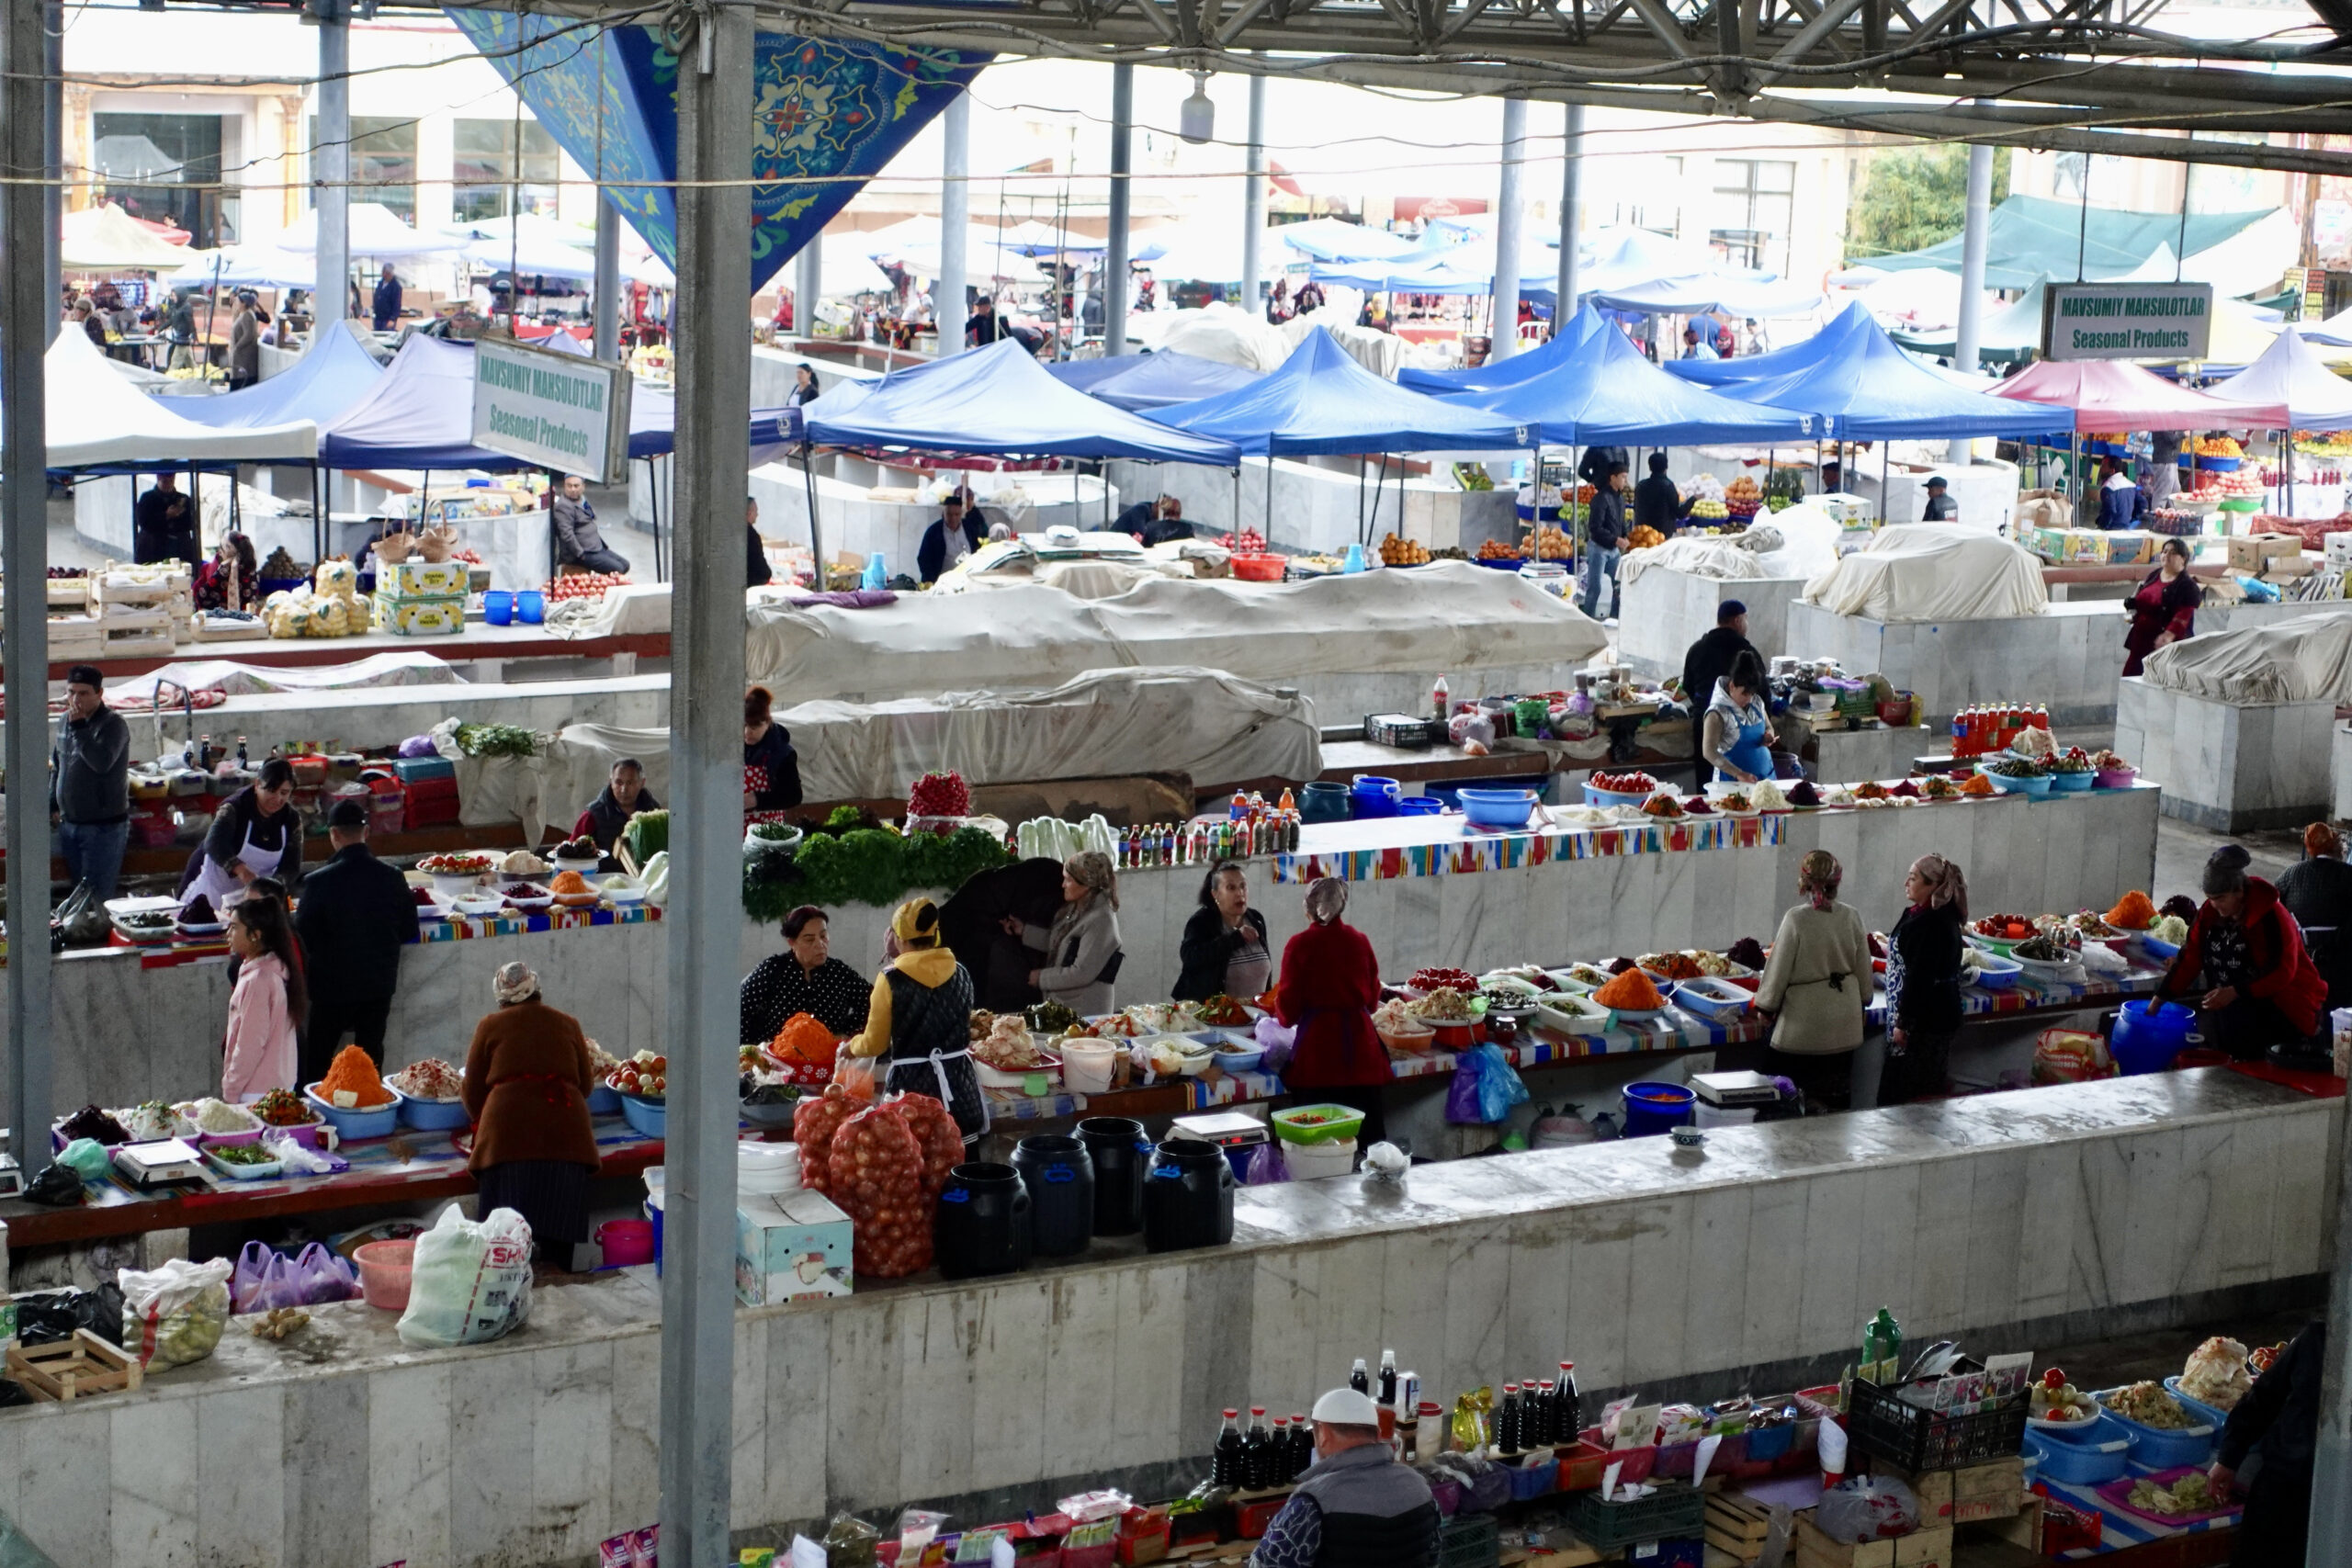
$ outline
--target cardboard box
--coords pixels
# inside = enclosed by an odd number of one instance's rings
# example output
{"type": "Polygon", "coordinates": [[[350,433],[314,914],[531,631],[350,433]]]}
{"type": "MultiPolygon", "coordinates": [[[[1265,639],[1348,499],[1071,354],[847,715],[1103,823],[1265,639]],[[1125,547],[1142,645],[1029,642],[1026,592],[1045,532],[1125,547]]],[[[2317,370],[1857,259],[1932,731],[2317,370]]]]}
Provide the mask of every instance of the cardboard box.
{"type": "Polygon", "coordinates": [[[853,1226],[849,1217],[820,1192],[803,1191],[749,1197],[738,1202],[736,1292],[740,1303],[746,1305],[775,1304],[788,1301],[850,1295],[852,1292],[853,1226]]]}
{"type": "Polygon", "coordinates": [[[1951,1568],[1954,1533],[1949,1525],[1929,1526],[1897,1539],[1859,1544],[1836,1542],[1818,1529],[1808,1516],[1797,1517],[1796,1568],[1951,1568]]]}
{"type": "Polygon", "coordinates": [[[2022,1458],[2013,1457],[1963,1469],[1911,1472],[1891,1464],[1873,1461],[1871,1472],[1902,1480],[1919,1499],[1922,1519],[1950,1525],[2013,1517],[2021,1512],[2025,1497],[2022,1458]]]}
{"type": "Polygon", "coordinates": [[[2018,1511],[2013,1516],[1961,1524],[1956,1530],[1956,1545],[1998,1541],[2030,1549],[2039,1553],[2041,1546],[2043,1498],[2029,1494],[2022,1498],[2018,1511]]]}
{"type": "Polygon", "coordinates": [[[2229,537],[2227,563],[2231,570],[2258,571],[2267,561],[2277,559],[2298,559],[2302,548],[2301,536],[2289,534],[2255,534],[2229,537]]]}
{"type": "Polygon", "coordinates": [[[408,596],[463,596],[469,589],[470,565],[461,561],[429,562],[419,559],[390,565],[378,563],[378,592],[408,596]]]}
{"type": "Polygon", "coordinates": [[[379,592],[373,597],[371,619],[377,629],[405,636],[456,635],[464,628],[466,596],[462,593],[440,595],[411,595],[379,592]]]}

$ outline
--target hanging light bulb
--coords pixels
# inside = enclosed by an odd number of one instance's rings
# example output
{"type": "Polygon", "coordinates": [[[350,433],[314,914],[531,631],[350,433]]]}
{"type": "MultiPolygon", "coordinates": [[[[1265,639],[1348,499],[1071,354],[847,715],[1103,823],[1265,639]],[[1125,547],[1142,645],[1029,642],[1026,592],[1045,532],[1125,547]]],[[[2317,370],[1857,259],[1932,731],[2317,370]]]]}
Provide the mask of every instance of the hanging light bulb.
{"type": "Polygon", "coordinates": [[[1194,70],[1192,73],[1194,85],[1193,93],[1180,105],[1180,134],[1185,141],[1195,144],[1205,143],[1213,138],[1215,126],[1215,103],[1205,93],[1205,84],[1210,73],[1194,70]]]}

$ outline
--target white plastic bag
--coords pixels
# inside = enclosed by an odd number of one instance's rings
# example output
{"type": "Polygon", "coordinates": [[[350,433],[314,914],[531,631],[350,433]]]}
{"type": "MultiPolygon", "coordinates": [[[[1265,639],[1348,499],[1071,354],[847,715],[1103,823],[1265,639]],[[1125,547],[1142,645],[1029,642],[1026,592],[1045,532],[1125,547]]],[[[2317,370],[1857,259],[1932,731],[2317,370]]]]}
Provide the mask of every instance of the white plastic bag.
{"type": "Polygon", "coordinates": [[[1815,1513],[1815,1525],[1832,1540],[1844,1543],[1860,1543],[1907,1534],[1918,1528],[1920,1515],[1917,1497],[1904,1483],[1892,1477],[1871,1475],[1849,1478],[1824,1492],[1815,1513]]]}
{"type": "Polygon", "coordinates": [[[175,1258],[154,1270],[119,1269],[118,1283],[123,1293],[124,1347],[149,1371],[162,1371],[204,1359],[214,1351],[232,1314],[230,1283],[234,1265],[226,1258],[200,1264],[175,1258]]]}
{"type": "Polygon", "coordinates": [[[415,1238],[409,1303],[397,1325],[400,1337],[406,1346],[441,1348],[491,1341],[505,1335],[528,1318],[532,1234],[523,1216],[510,1209],[496,1209],[482,1222],[468,1221],[454,1205],[443,1211],[433,1227],[415,1238]]]}

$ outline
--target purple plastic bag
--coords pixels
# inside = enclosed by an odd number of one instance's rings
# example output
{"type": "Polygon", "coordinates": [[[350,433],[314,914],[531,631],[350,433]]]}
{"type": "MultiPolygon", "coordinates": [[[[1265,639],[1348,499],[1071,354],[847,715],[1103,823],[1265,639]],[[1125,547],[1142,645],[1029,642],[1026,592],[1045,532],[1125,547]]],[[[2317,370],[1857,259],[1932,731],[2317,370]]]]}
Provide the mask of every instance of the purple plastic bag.
{"type": "Polygon", "coordinates": [[[1480,1089],[1481,1070],[1478,1058],[1465,1052],[1459,1057],[1449,1084],[1444,1117],[1448,1123],[1461,1125],[1487,1124],[1480,1089]]]}
{"type": "Polygon", "coordinates": [[[1290,1177],[1277,1140],[1271,1140],[1256,1146],[1245,1160],[1242,1186],[1270,1185],[1287,1181],[1290,1177]]]}
{"type": "Polygon", "coordinates": [[[308,1244],[290,1267],[299,1298],[295,1304],[306,1306],[357,1298],[361,1293],[356,1265],[316,1241],[308,1244]]]}
{"type": "Polygon", "coordinates": [[[257,1241],[249,1241],[242,1250],[231,1278],[232,1314],[243,1314],[305,1304],[291,1259],[257,1241]]]}
{"type": "Polygon", "coordinates": [[[403,740],[397,749],[399,757],[408,759],[431,758],[439,754],[430,735],[412,736],[403,740]]]}
{"type": "Polygon", "coordinates": [[[1260,1065],[1261,1071],[1279,1076],[1287,1065],[1294,1052],[1296,1029],[1280,1023],[1272,1014],[1267,1014],[1259,1019],[1254,1027],[1255,1039],[1264,1053],[1260,1065]]]}

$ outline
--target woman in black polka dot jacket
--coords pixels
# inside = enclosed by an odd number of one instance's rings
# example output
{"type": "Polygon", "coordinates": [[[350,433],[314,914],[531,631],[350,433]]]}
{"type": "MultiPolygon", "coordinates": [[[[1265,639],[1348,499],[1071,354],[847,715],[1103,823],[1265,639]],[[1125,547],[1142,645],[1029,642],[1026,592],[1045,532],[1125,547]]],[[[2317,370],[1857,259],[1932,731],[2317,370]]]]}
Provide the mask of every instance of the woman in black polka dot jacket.
{"type": "Polygon", "coordinates": [[[763,961],[740,987],[741,1043],[764,1043],[773,1039],[789,1018],[803,1011],[813,1015],[839,1038],[859,1033],[865,1026],[871,992],[871,984],[843,962],[829,957],[828,916],[815,906],[801,906],[787,913],[781,925],[788,951],[763,961]]]}

